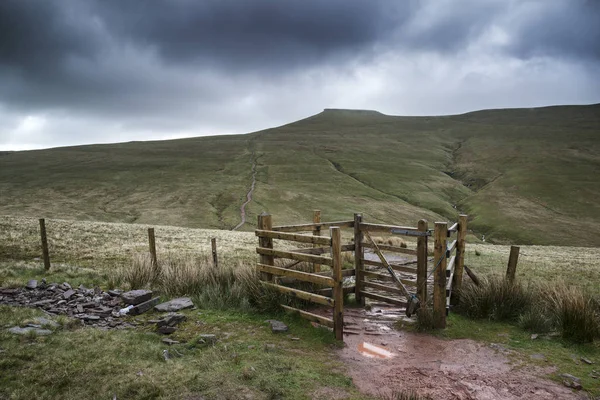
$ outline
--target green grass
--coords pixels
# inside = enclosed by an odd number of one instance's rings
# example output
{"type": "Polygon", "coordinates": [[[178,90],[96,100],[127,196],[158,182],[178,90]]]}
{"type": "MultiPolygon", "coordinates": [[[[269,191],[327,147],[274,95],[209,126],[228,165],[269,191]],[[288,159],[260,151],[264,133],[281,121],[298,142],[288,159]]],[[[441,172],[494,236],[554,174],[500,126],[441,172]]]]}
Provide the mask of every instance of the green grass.
{"type": "MultiPolygon", "coordinates": [[[[264,320],[273,316],[204,310],[184,312],[189,318],[172,337],[189,343],[168,347],[160,342],[161,336],[151,332],[150,326],[132,331],[105,331],[88,328],[60,329],[48,337],[16,337],[0,330],[0,397],[15,399],[96,399],[116,397],[130,399],[168,399],[173,398],[242,399],[248,396],[258,399],[292,398],[297,399],[309,399],[319,388],[328,387],[347,394],[349,399],[361,399],[353,387],[350,379],[343,374],[343,366],[330,356],[334,348],[331,332],[314,328],[305,321],[281,315],[277,316],[289,324],[291,335],[300,339],[292,341],[288,335],[273,335],[264,320]],[[219,339],[215,345],[195,344],[194,339],[201,333],[215,333],[219,339]],[[166,362],[161,354],[167,348],[174,357],[166,362]],[[274,349],[266,348],[265,344],[274,344],[274,349]]],[[[0,326],[17,324],[42,313],[32,309],[0,307],[0,326]]],[[[153,315],[145,315],[137,320],[142,324],[153,315]]]]}
{"type": "Polygon", "coordinates": [[[24,216],[230,229],[239,222],[239,208],[250,186],[252,162],[257,162],[257,183],[253,201],[247,206],[248,224],[242,229],[251,230],[260,211],[272,213],[275,224],[309,222],[312,209],[322,209],[324,220],[350,219],[353,212],[363,212],[366,221],[415,225],[420,217],[432,221],[454,219],[458,209],[471,215],[470,227],[479,235],[485,234],[488,241],[581,246],[598,246],[600,235],[600,206],[595,200],[600,194],[599,168],[600,164],[600,105],[582,106],[483,111],[454,116],[434,117],[393,117],[374,112],[327,110],[315,116],[284,126],[244,135],[208,137],[157,142],[138,142],[108,145],[83,146],[24,152],[2,153],[0,159],[0,214],[24,216]]]}

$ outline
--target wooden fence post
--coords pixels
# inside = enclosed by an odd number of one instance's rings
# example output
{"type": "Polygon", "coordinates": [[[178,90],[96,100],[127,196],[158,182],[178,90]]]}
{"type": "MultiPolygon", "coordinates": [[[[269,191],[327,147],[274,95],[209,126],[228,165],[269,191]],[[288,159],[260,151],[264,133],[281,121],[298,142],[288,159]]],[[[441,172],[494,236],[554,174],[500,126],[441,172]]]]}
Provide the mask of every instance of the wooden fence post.
{"type": "Polygon", "coordinates": [[[467,228],[467,222],[468,216],[463,214],[459,215],[457,237],[456,258],[454,276],[452,286],[452,302],[457,305],[460,300],[460,292],[462,287],[463,277],[464,263],[467,228]]]}
{"type": "MultiPolygon", "coordinates": [[[[427,236],[419,236],[417,240],[417,295],[423,307],[426,307],[427,301],[427,276],[428,254],[428,240],[427,236]]],[[[427,233],[428,229],[428,222],[423,219],[418,222],[418,229],[420,232],[427,233]]]]}
{"type": "Polygon", "coordinates": [[[42,250],[42,254],[44,263],[44,267],[47,271],[51,268],[47,238],[45,223],[45,219],[41,218],[40,220],[39,218],[40,230],[42,250]]]}
{"type": "Polygon", "coordinates": [[[354,234],[355,256],[355,300],[359,305],[364,306],[365,304],[365,298],[361,295],[362,287],[362,283],[364,278],[363,274],[364,266],[363,261],[364,255],[363,238],[363,234],[360,228],[360,224],[362,221],[362,215],[355,212],[354,217],[354,234]]]}
{"type": "Polygon", "coordinates": [[[446,256],[447,246],[447,237],[448,227],[446,222],[435,222],[434,237],[435,242],[434,249],[434,269],[435,267],[434,280],[433,309],[434,327],[438,329],[442,329],[446,327],[446,276],[447,260],[446,256]]]}
{"type": "MultiPolygon", "coordinates": [[[[313,213],[313,223],[317,224],[321,222],[321,211],[319,210],[314,210],[313,213]]],[[[313,272],[320,272],[321,270],[321,265],[314,262],[313,267],[313,272]]],[[[321,234],[321,229],[322,228],[318,227],[313,230],[313,235],[318,236],[322,235],[321,234]]],[[[312,246],[314,247],[318,247],[320,246],[316,244],[312,246]]]]}
{"type": "Polygon", "coordinates": [[[218,268],[218,258],[217,247],[216,238],[211,238],[211,246],[212,252],[213,264],[214,268],[218,268]]]}
{"type": "Polygon", "coordinates": [[[157,254],[156,249],[155,234],[154,228],[148,228],[149,251],[150,253],[152,266],[156,277],[158,274],[158,265],[157,254]]]}
{"type": "Polygon", "coordinates": [[[511,246],[509,259],[507,269],[506,275],[506,279],[510,282],[514,282],[517,265],[520,248],[517,246],[511,246]]]}
{"type": "MultiPolygon", "coordinates": [[[[272,219],[270,214],[263,212],[258,217],[258,222],[257,226],[259,230],[272,230],[272,219]]],[[[273,247],[273,242],[272,238],[259,237],[259,247],[270,249],[274,248],[273,247]]],[[[261,253],[260,258],[260,263],[265,265],[274,266],[274,256],[262,255],[261,253]]],[[[273,275],[265,272],[260,272],[261,280],[266,281],[273,281],[273,275]]]]}
{"type": "Polygon", "coordinates": [[[341,231],[339,227],[330,227],[330,234],[332,241],[332,245],[331,249],[333,262],[333,274],[332,276],[335,282],[335,285],[333,289],[334,307],[333,313],[334,331],[336,340],[343,340],[343,286],[342,269],[341,246],[341,231]]]}

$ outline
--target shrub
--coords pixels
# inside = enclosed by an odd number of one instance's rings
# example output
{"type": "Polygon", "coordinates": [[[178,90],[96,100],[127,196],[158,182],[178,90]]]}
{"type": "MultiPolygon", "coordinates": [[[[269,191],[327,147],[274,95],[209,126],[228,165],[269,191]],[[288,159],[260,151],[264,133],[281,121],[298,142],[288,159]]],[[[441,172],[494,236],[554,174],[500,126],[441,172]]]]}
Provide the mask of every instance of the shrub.
{"type": "Polygon", "coordinates": [[[502,278],[496,277],[492,277],[487,279],[482,279],[479,286],[472,283],[468,283],[463,286],[460,295],[460,305],[459,310],[470,318],[486,318],[499,321],[518,321],[519,317],[532,306],[532,294],[530,288],[525,287],[519,283],[511,283],[502,278]]]}

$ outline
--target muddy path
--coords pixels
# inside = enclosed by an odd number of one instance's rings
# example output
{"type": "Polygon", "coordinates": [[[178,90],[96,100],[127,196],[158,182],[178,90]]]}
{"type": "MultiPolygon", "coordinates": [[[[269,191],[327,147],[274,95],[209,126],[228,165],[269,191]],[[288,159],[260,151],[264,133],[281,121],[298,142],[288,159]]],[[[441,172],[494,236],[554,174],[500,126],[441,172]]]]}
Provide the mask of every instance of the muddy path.
{"type": "Polygon", "coordinates": [[[243,226],[246,222],[246,207],[252,200],[253,193],[255,189],[256,183],[257,166],[257,162],[258,158],[256,157],[254,151],[252,154],[252,180],[250,188],[247,193],[246,200],[240,207],[240,215],[241,219],[240,223],[233,228],[232,231],[236,230],[243,226]]]}
{"type": "Polygon", "coordinates": [[[389,396],[393,393],[411,392],[437,400],[450,400],[581,399],[585,397],[541,376],[554,371],[512,362],[508,358],[510,351],[500,346],[494,346],[470,340],[445,340],[429,335],[396,330],[391,326],[403,316],[399,309],[380,304],[373,304],[371,310],[355,309],[345,310],[345,347],[338,353],[354,383],[361,392],[375,396],[389,396]]]}

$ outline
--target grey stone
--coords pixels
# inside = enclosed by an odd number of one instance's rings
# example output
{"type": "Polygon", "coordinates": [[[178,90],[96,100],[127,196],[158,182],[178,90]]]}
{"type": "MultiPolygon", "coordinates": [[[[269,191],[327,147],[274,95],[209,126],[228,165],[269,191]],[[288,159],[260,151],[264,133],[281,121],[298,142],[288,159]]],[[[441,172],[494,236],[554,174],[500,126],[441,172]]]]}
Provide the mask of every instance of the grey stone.
{"type": "Polygon", "coordinates": [[[38,285],[38,281],[34,279],[30,280],[29,280],[26,286],[27,289],[32,290],[32,289],[36,289],[38,285]]]}
{"type": "Polygon", "coordinates": [[[578,378],[572,375],[567,373],[562,373],[564,374],[559,375],[563,378],[574,381],[575,382],[580,382],[580,378],[578,378]]]}
{"type": "Polygon", "coordinates": [[[113,289],[115,290],[109,290],[107,293],[112,296],[115,297],[116,297],[120,296],[123,292],[124,291],[117,289],[113,289]]]}
{"type": "Polygon", "coordinates": [[[585,363],[589,365],[593,364],[595,363],[590,360],[586,358],[582,357],[579,359],[585,363]]]}
{"type": "Polygon", "coordinates": [[[19,328],[21,327],[13,327],[9,329],[8,328],[8,332],[19,335],[24,335],[28,334],[33,331],[36,335],[43,336],[49,335],[52,334],[52,331],[44,329],[42,329],[31,327],[19,328]]]}
{"type": "Polygon", "coordinates": [[[51,299],[44,299],[46,300],[41,300],[36,302],[31,305],[35,306],[41,306],[51,304],[55,302],[55,300],[51,299]]]}
{"type": "Polygon", "coordinates": [[[166,326],[162,326],[157,329],[158,334],[159,333],[164,334],[170,334],[174,333],[177,329],[176,327],[166,326]]]}
{"type": "Polygon", "coordinates": [[[132,305],[136,305],[147,301],[152,298],[152,291],[148,290],[134,290],[121,294],[121,297],[126,304],[132,305]]]}
{"type": "Polygon", "coordinates": [[[190,298],[185,297],[173,299],[169,301],[158,305],[154,307],[156,311],[163,312],[174,312],[193,307],[193,304],[190,298]]]}
{"type": "Polygon", "coordinates": [[[173,340],[169,338],[164,338],[163,337],[162,342],[169,345],[179,344],[181,342],[174,340],[173,340]]]}
{"type": "Polygon", "coordinates": [[[37,317],[32,319],[34,320],[34,321],[43,326],[50,326],[54,328],[56,328],[60,326],[60,324],[53,320],[47,318],[41,317],[37,317]]]}
{"type": "Polygon", "coordinates": [[[129,313],[132,315],[138,315],[143,313],[149,310],[154,306],[159,303],[160,299],[159,296],[139,304],[135,306],[131,309],[129,313]]]}
{"type": "Polygon", "coordinates": [[[58,287],[66,291],[67,290],[72,289],[71,285],[69,283],[65,282],[64,282],[58,287]]]}
{"type": "Polygon", "coordinates": [[[282,322],[277,320],[268,320],[266,321],[270,323],[272,332],[275,333],[284,333],[288,331],[289,327],[282,322]]]}
{"type": "Polygon", "coordinates": [[[200,334],[197,339],[198,342],[201,343],[214,344],[217,340],[217,338],[215,334],[200,334]]]}
{"type": "Polygon", "coordinates": [[[157,327],[168,326],[175,326],[182,322],[186,320],[186,316],[182,314],[174,313],[169,313],[162,319],[156,322],[157,327]]]}
{"type": "Polygon", "coordinates": [[[67,300],[76,293],[75,292],[75,291],[71,289],[69,289],[63,293],[63,298],[67,300]]]}
{"type": "Polygon", "coordinates": [[[96,321],[100,319],[100,317],[96,315],[84,314],[77,316],[79,318],[88,321],[96,321]]]}

